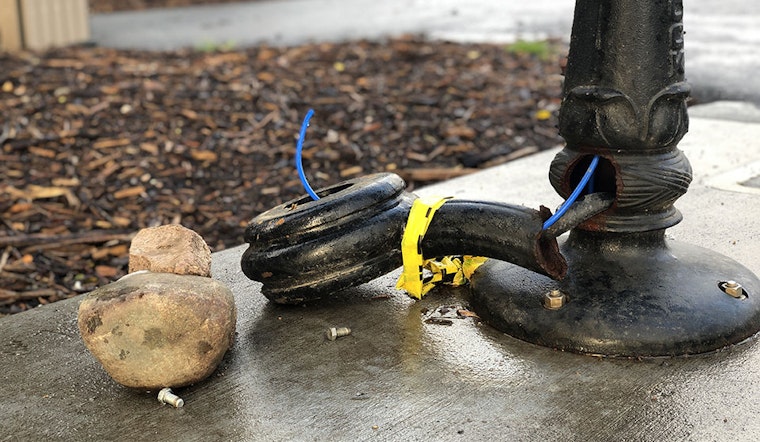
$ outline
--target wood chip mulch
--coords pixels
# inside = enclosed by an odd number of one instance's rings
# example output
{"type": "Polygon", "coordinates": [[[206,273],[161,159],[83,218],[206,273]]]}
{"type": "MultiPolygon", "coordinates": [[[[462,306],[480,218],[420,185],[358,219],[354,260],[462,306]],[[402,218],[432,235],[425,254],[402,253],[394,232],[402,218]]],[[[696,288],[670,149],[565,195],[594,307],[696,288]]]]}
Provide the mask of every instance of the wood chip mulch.
{"type": "Polygon", "coordinates": [[[240,50],[149,52],[73,47],[41,53],[0,54],[0,215],[0,316],[89,291],[126,274],[129,240],[140,228],[178,222],[199,232],[215,251],[244,243],[241,236],[250,218],[280,203],[304,194],[293,166],[295,143],[302,119],[309,107],[315,109],[304,150],[306,171],[315,189],[374,171],[393,171],[406,178],[411,188],[495,165],[562,143],[555,128],[561,86],[560,63],[566,49],[553,45],[548,57],[509,49],[502,45],[446,43],[410,37],[378,42],[364,41],[279,48],[263,46],[240,50]]]}

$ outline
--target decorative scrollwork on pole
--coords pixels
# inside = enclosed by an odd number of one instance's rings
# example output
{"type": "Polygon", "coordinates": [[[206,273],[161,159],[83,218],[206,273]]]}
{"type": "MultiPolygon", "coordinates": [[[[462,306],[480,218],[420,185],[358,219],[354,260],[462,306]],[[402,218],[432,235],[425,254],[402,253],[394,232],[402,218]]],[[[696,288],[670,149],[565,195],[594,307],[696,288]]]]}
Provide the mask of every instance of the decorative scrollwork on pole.
{"type": "Polygon", "coordinates": [[[575,168],[587,155],[599,154],[615,173],[607,187],[616,189],[616,205],[581,227],[589,230],[633,232],[663,229],[678,223],[682,218],[672,203],[685,193],[691,180],[691,168],[687,159],[676,146],[688,129],[686,102],[691,90],[684,78],[682,0],[670,0],[663,2],[634,2],[622,0],[579,0],[576,5],[574,22],[564,88],[565,94],[559,116],[559,131],[568,144],[551,165],[550,179],[556,191],[565,197],[573,186],[572,179],[575,168]]]}

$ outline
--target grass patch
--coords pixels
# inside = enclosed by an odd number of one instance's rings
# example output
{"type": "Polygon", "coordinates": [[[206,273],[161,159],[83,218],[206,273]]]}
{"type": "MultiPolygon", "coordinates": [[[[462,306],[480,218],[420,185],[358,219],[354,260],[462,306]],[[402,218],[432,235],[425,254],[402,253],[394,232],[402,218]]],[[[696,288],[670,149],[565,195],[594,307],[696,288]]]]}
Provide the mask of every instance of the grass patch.
{"type": "Polygon", "coordinates": [[[534,56],[542,60],[547,60],[552,55],[553,49],[551,43],[545,40],[539,41],[531,41],[519,40],[506,46],[506,50],[511,53],[523,55],[529,55],[534,56]]]}
{"type": "Polygon", "coordinates": [[[223,43],[219,43],[212,41],[206,41],[196,45],[195,49],[201,52],[208,53],[222,51],[222,52],[234,50],[236,47],[235,41],[229,40],[223,43]]]}

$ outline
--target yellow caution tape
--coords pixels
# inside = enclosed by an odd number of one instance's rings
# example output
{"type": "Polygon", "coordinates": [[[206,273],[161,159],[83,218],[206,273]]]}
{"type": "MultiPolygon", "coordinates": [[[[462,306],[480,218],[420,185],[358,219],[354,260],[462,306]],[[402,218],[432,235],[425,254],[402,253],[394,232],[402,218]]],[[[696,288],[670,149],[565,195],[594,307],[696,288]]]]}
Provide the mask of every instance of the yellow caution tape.
{"type": "Polygon", "coordinates": [[[465,255],[463,256],[462,269],[462,273],[466,281],[469,282],[473,274],[480,266],[486,262],[488,258],[484,257],[481,257],[465,255]]]}
{"type": "Polygon", "coordinates": [[[468,282],[472,274],[486,259],[481,257],[463,256],[446,256],[439,260],[433,259],[424,260],[421,245],[434,214],[451,197],[423,197],[414,201],[408,218],[401,245],[402,252],[403,270],[396,287],[404,290],[412,297],[420,299],[438,283],[444,283],[454,285],[462,285],[468,282]],[[426,269],[431,273],[426,278],[424,273],[426,269]]]}
{"type": "Polygon", "coordinates": [[[422,197],[414,201],[408,217],[401,244],[403,268],[402,273],[396,285],[397,289],[403,289],[411,296],[419,299],[433,287],[430,283],[427,287],[423,283],[424,262],[421,247],[422,241],[436,210],[442,206],[449,198],[433,197],[422,197]]]}

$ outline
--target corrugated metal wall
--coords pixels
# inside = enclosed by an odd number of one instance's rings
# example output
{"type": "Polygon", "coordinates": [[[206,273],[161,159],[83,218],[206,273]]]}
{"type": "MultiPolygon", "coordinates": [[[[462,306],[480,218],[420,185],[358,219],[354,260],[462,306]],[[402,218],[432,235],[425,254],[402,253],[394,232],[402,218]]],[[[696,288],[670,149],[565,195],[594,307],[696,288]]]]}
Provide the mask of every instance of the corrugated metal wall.
{"type": "Polygon", "coordinates": [[[85,41],[90,38],[88,9],[87,0],[0,0],[0,47],[5,50],[28,49],[42,49],[54,46],[61,46],[85,41]]]}

